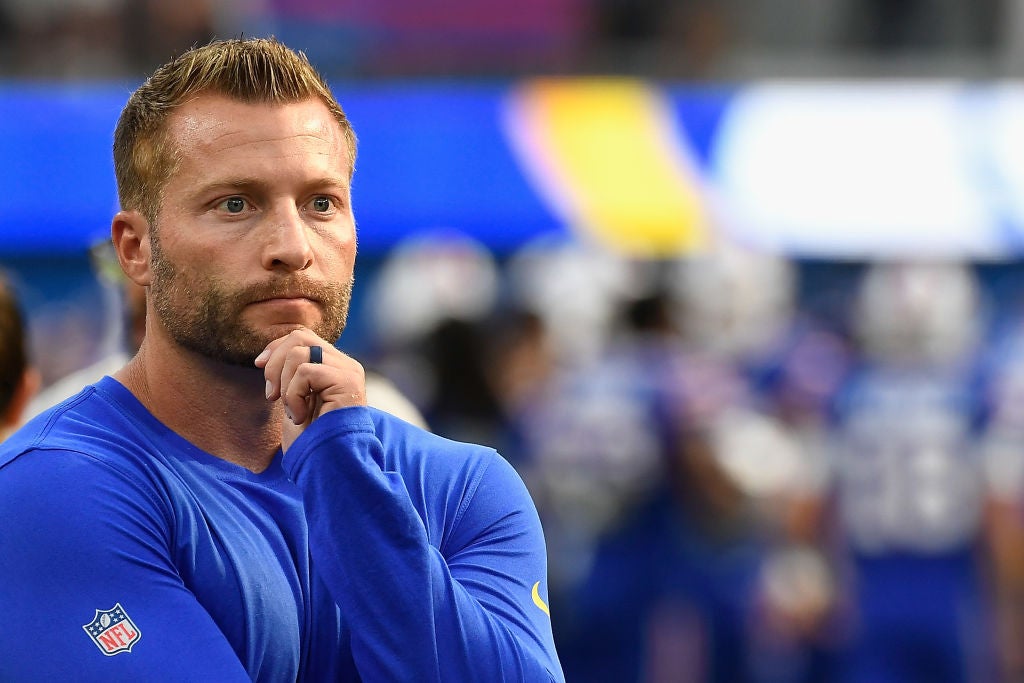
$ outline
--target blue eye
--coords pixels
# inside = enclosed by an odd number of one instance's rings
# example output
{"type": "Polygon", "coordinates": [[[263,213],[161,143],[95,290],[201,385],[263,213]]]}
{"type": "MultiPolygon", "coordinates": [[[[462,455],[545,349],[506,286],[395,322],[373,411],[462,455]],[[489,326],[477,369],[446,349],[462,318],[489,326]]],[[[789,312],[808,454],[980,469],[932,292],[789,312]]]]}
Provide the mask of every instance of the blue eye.
{"type": "Polygon", "coordinates": [[[326,212],[331,210],[332,206],[331,200],[327,197],[318,197],[313,200],[312,205],[314,209],[319,212],[326,212]]]}

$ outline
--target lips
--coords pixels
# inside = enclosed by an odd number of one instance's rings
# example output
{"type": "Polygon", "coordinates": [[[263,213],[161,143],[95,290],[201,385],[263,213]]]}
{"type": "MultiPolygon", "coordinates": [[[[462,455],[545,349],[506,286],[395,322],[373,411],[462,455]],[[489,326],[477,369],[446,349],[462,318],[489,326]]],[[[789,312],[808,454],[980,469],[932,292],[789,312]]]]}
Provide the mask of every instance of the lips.
{"type": "Polygon", "coordinates": [[[260,303],[278,300],[295,300],[304,299],[318,304],[322,303],[321,298],[314,294],[310,293],[308,289],[300,290],[291,289],[282,291],[278,290],[268,291],[264,290],[251,293],[248,298],[250,303],[260,303]]]}
{"type": "Polygon", "coordinates": [[[302,299],[311,301],[315,303],[319,303],[319,300],[313,296],[307,294],[297,293],[289,293],[285,294],[280,294],[258,299],[252,303],[260,303],[279,300],[293,300],[302,299]]]}
{"type": "Polygon", "coordinates": [[[307,300],[321,306],[330,298],[330,291],[326,285],[306,277],[291,277],[287,279],[260,282],[246,288],[239,296],[240,301],[246,304],[254,304],[275,301],[300,300],[307,300]]]}

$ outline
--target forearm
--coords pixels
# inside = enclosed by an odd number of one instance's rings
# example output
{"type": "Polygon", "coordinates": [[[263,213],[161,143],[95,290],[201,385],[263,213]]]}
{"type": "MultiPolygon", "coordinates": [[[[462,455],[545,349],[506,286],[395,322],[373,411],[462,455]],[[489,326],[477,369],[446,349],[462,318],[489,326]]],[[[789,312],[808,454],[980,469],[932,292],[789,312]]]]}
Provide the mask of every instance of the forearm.
{"type": "MultiPolygon", "coordinates": [[[[383,448],[364,409],[329,412],[320,419],[329,421],[312,438],[297,441],[284,464],[302,491],[310,530],[310,546],[316,570],[328,587],[351,628],[353,655],[362,676],[369,680],[552,680],[550,657],[536,628],[536,621],[507,597],[512,593],[529,595],[529,586],[500,562],[488,562],[501,555],[504,540],[498,536],[481,545],[478,558],[464,558],[452,564],[430,540],[422,515],[413,504],[405,481],[398,473],[383,471],[383,448]]],[[[503,552],[522,553],[521,547],[503,552]]]]}

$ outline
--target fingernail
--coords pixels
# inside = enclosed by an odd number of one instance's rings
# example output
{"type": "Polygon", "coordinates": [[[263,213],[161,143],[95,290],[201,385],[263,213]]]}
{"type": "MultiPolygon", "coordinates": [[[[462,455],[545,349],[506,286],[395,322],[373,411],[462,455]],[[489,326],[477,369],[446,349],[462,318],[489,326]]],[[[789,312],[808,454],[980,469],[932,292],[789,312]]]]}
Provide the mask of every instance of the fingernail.
{"type": "Polygon", "coordinates": [[[273,386],[271,382],[267,379],[265,387],[265,397],[269,399],[273,392],[273,386]]]}
{"type": "Polygon", "coordinates": [[[292,421],[293,422],[295,421],[289,408],[286,404],[284,408],[285,413],[288,419],[292,421]]]}
{"type": "Polygon", "coordinates": [[[255,358],[254,363],[259,363],[265,360],[269,357],[270,353],[269,349],[265,349],[255,358]]]}

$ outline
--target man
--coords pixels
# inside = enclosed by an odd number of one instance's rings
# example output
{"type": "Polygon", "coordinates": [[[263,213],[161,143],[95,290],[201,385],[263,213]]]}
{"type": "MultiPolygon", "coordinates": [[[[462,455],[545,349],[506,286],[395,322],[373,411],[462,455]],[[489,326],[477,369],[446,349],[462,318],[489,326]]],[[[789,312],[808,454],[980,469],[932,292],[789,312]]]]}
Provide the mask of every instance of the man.
{"type": "Polygon", "coordinates": [[[19,304],[14,292],[6,281],[0,276],[0,441],[4,440],[11,430],[19,424],[26,406],[37,390],[40,383],[40,375],[29,359],[26,328],[19,304]]]}
{"type": "Polygon", "coordinates": [[[307,61],[275,41],[250,39],[220,42],[192,50],[157,70],[129,99],[115,132],[114,157],[122,210],[112,220],[112,238],[122,269],[131,280],[147,288],[147,327],[140,351],[124,368],[28,423],[0,452],[0,611],[23,625],[0,639],[0,680],[159,680],[562,681],[545,604],[545,544],[533,504],[513,468],[490,449],[447,441],[366,406],[362,366],[332,345],[344,329],[357,247],[350,195],[356,140],[343,111],[307,61]]]}
{"type": "Polygon", "coordinates": [[[809,604],[803,600],[779,602],[780,615],[821,654],[827,654],[834,679],[843,683],[964,683],[1013,679],[997,674],[1000,656],[996,615],[1003,607],[992,602],[992,588],[1019,588],[1019,579],[1003,585],[1007,534],[1015,525],[994,507],[993,490],[986,481],[987,457],[983,445],[991,428],[985,393],[984,292],[971,265],[954,261],[893,260],[869,264],[857,284],[850,319],[853,361],[829,398],[817,457],[822,461],[820,480],[795,495],[787,532],[798,553],[815,558],[835,588],[825,601],[809,604]],[[822,650],[826,633],[835,639],[822,650]]]}

